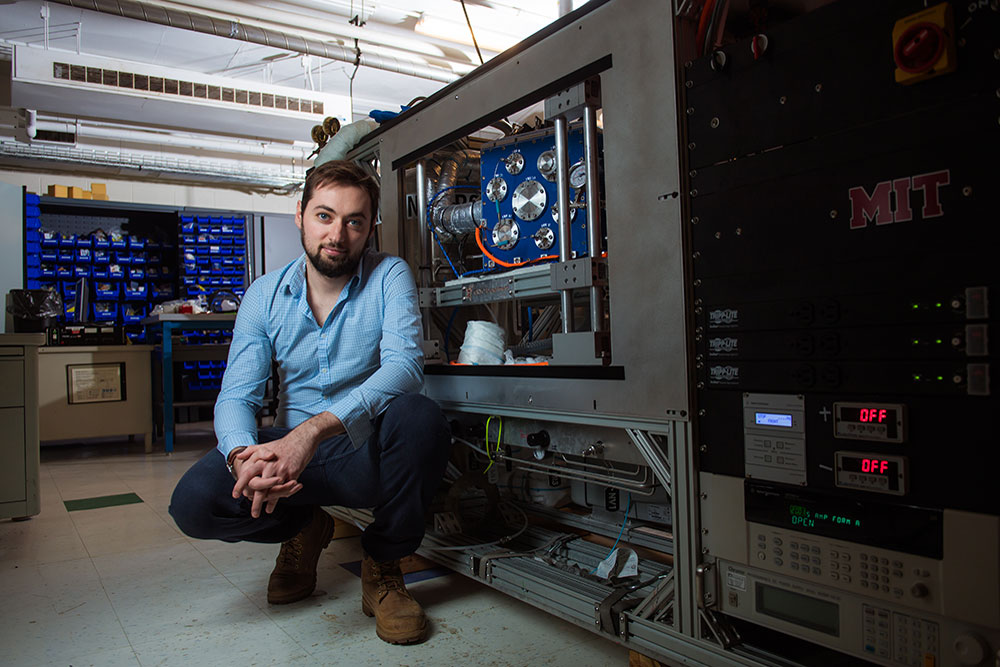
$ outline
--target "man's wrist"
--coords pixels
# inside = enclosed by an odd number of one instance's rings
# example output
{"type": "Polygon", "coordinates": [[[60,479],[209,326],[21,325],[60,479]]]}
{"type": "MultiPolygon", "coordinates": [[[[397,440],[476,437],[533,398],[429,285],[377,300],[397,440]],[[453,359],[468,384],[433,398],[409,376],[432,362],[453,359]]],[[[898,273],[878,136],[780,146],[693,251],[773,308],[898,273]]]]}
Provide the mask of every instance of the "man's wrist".
{"type": "Polygon", "coordinates": [[[248,448],[245,446],[237,446],[231,450],[227,456],[226,463],[226,467],[235,480],[237,478],[237,472],[235,468],[236,455],[248,448]]]}

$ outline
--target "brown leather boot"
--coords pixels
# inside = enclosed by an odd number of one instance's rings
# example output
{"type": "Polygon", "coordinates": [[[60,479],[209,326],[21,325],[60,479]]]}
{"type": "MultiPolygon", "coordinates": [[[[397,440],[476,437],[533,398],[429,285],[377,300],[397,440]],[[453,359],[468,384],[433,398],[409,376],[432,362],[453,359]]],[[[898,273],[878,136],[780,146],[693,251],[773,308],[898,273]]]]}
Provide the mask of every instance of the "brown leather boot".
{"type": "Polygon", "coordinates": [[[318,505],[314,510],[313,519],[298,535],[282,544],[268,583],[267,600],[269,604],[287,604],[309,597],[315,588],[317,563],[322,550],[330,543],[335,527],[334,519],[318,505]]]}
{"type": "Polygon", "coordinates": [[[376,632],[379,638],[391,644],[409,644],[421,642],[426,638],[428,628],[425,614],[422,609],[405,588],[399,560],[383,562],[376,562],[365,553],[362,564],[362,612],[368,616],[376,616],[376,632]]]}

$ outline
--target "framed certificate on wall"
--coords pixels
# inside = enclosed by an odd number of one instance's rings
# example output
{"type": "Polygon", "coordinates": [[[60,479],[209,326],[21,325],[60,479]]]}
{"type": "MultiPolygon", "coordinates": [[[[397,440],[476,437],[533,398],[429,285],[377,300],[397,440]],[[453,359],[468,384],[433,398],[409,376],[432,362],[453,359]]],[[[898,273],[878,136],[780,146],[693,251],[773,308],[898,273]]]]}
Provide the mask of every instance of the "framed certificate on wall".
{"type": "Polygon", "coordinates": [[[95,403],[100,402],[117,402],[126,401],[125,362],[117,363],[91,364],[67,365],[67,399],[70,404],[95,403]]]}

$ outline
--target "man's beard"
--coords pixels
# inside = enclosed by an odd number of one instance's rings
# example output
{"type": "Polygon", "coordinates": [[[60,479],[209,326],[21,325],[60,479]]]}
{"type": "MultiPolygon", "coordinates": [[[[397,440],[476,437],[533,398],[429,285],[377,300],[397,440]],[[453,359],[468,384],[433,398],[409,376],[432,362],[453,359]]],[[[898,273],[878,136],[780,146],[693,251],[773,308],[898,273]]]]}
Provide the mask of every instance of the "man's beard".
{"type": "Polygon", "coordinates": [[[304,233],[300,233],[306,254],[311,264],[320,274],[330,278],[337,278],[355,273],[366,247],[363,247],[355,254],[346,253],[337,257],[333,257],[323,254],[322,246],[318,246],[315,252],[311,252],[305,246],[304,233]]]}

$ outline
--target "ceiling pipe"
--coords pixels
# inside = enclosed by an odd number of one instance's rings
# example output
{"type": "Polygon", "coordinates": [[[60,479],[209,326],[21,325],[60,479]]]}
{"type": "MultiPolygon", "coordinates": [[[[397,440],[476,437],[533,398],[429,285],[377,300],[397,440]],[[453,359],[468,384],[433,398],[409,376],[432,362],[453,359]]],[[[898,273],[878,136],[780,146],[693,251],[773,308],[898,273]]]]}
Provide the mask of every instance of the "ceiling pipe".
{"type": "Polygon", "coordinates": [[[194,148],[202,150],[263,157],[304,161],[309,153],[305,150],[292,147],[276,146],[272,144],[229,141],[172,134],[168,136],[150,132],[54,121],[38,120],[35,125],[38,130],[74,134],[79,138],[93,138],[160,146],[165,149],[180,148],[194,148]]]}
{"type": "MultiPolygon", "coordinates": [[[[273,22],[305,29],[317,29],[336,37],[350,40],[357,39],[364,43],[384,46],[424,56],[433,57],[455,65],[475,66],[479,59],[472,47],[460,43],[421,34],[386,23],[369,19],[365,27],[358,27],[348,22],[351,17],[347,2],[343,6],[343,14],[320,0],[280,0],[280,2],[268,2],[264,8],[258,4],[240,3],[239,16],[249,16],[251,11],[267,10],[277,12],[282,18],[273,22]],[[468,60],[462,61],[445,55],[446,51],[461,51],[468,60]],[[320,28],[318,20],[323,20],[320,28]]],[[[187,5],[201,9],[200,4],[186,0],[167,0],[172,4],[187,5]]],[[[496,56],[497,52],[480,48],[487,59],[496,56]]],[[[409,9],[406,14],[419,17],[421,13],[409,9]]]]}
{"type": "Polygon", "coordinates": [[[391,57],[362,52],[359,59],[354,51],[346,47],[288,34],[283,32],[215,18],[207,15],[172,9],[133,0],[49,0],[59,4],[201,33],[248,42],[265,46],[354,64],[357,58],[359,65],[448,84],[458,78],[458,74],[443,71],[439,69],[407,62],[391,57]]]}

